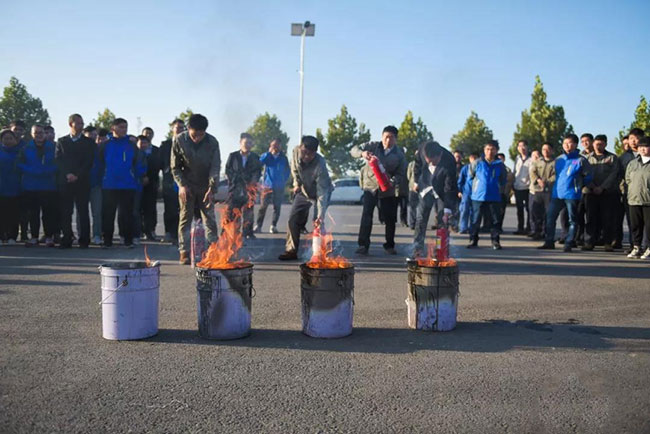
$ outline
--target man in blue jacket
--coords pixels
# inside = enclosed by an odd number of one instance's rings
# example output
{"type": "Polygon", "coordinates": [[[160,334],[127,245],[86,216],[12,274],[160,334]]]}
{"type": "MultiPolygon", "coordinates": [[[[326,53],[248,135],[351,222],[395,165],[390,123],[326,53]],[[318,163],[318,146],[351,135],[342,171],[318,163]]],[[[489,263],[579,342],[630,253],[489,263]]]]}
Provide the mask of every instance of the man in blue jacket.
{"type": "Polygon", "coordinates": [[[469,169],[471,164],[479,158],[478,153],[472,152],[469,156],[469,163],[463,166],[459,172],[457,184],[459,192],[460,203],[459,208],[459,232],[462,234],[467,234],[470,228],[472,211],[471,204],[472,179],[469,178],[469,169]]]}
{"type": "Polygon", "coordinates": [[[273,234],[277,233],[277,223],[279,219],[282,204],[285,194],[285,187],[290,174],[290,168],[288,159],[282,151],[282,145],[278,139],[274,139],[269,146],[269,150],[260,156],[260,161],[264,166],[264,172],[262,185],[261,202],[254,231],[261,232],[263,223],[268,205],[273,202],[273,215],[271,227],[269,232],[273,234]]]}
{"type": "Polygon", "coordinates": [[[116,118],[112,123],[112,138],[100,147],[99,153],[100,165],[103,169],[102,186],[102,205],[103,247],[107,248],[112,247],[113,241],[115,213],[119,209],[118,219],[123,232],[125,247],[133,248],[133,210],[136,191],[138,187],[138,180],[146,173],[146,165],[143,157],[135,144],[131,143],[127,134],[128,125],[126,120],[122,118],[116,118]]]}
{"type": "Polygon", "coordinates": [[[0,133],[0,227],[0,240],[2,244],[15,245],[18,236],[19,216],[20,202],[19,198],[21,177],[16,165],[16,161],[19,153],[18,141],[14,133],[8,129],[3,129],[0,133]]]}
{"type": "Polygon", "coordinates": [[[569,134],[564,138],[562,146],[565,153],[555,160],[556,181],[553,186],[551,200],[547,214],[546,227],[546,236],[545,243],[538,249],[554,249],[556,221],[561,209],[566,206],[569,223],[569,227],[564,246],[564,252],[571,252],[572,246],[576,233],[578,205],[582,196],[582,189],[584,185],[588,185],[591,181],[590,165],[584,156],[577,150],[578,138],[575,134],[569,134]]]}
{"type": "Polygon", "coordinates": [[[494,250],[500,250],[500,220],[502,193],[507,180],[507,173],[505,165],[497,156],[499,146],[497,140],[491,140],[484,147],[484,157],[474,161],[468,169],[472,185],[470,194],[472,211],[472,217],[470,231],[470,244],[466,247],[475,249],[478,245],[480,227],[483,216],[487,217],[491,223],[490,227],[492,246],[494,250]]]}
{"type": "Polygon", "coordinates": [[[21,172],[22,176],[23,205],[27,211],[28,219],[32,238],[26,242],[26,246],[33,246],[39,244],[40,220],[42,215],[46,246],[54,247],[54,236],[60,229],[56,227],[57,217],[57,199],[55,153],[55,144],[46,141],[43,126],[39,125],[34,125],[31,130],[32,140],[20,150],[17,165],[21,172]]]}

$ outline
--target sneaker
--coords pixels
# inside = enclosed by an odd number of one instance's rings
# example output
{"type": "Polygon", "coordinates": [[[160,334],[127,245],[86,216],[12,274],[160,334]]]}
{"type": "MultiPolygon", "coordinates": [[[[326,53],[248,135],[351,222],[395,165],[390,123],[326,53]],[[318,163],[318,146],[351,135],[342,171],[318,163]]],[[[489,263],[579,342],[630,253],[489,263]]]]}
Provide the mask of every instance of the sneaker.
{"type": "Polygon", "coordinates": [[[569,253],[572,252],[572,247],[571,243],[567,242],[565,242],[563,249],[563,250],[565,253],[569,253]]]}
{"type": "Polygon", "coordinates": [[[55,242],[54,242],[53,238],[49,237],[47,239],[46,237],[45,243],[47,247],[53,247],[55,246],[55,242]]]}
{"type": "Polygon", "coordinates": [[[473,248],[477,248],[478,246],[478,241],[476,240],[472,241],[465,247],[469,249],[473,248]]]}
{"type": "Polygon", "coordinates": [[[630,253],[626,256],[629,258],[637,259],[641,257],[641,253],[640,248],[639,246],[634,246],[630,253]]]}
{"type": "Polygon", "coordinates": [[[281,260],[294,260],[298,259],[296,251],[285,251],[283,254],[279,255],[278,259],[281,260]]]}
{"type": "Polygon", "coordinates": [[[384,249],[387,254],[392,255],[396,255],[397,253],[395,249],[393,248],[386,248],[384,249]]]}
{"type": "Polygon", "coordinates": [[[273,234],[277,234],[279,232],[276,226],[274,225],[273,224],[270,228],[269,233],[273,234]]]}
{"type": "Polygon", "coordinates": [[[253,232],[256,233],[260,233],[261,231],[261,226],[257,224],[255,224],[255,226],[253,228],[253,232]]]}
{"type": "Polygon", "coordinates": [[[640,259],[645,260],[650,258],[650,247],[645,250],[645,251],[640,257],[640,259]]]}
{"type": "Polygon", "coordinates": [[[94,238],[93,236],[92,243],[94,245],[101,245],[102,243],[101,238],[99,236],[95,236],[94,238]]]}
{"type": "Polygon", "coordinates": [[[360,246],[355,252],[356,254],[363,255],[368,255],[368,251],[369,251],[368,247],[362,246],[360,246]]]}
{"type": "Polygon", "coordinates": [[[550,242],[545,242],[544,244],[538,247],[537,248],[537,249],[546,250],[551,250],[555,249],[554,243],[550,242]]]}
{"type": "Polygon", "coordinates": [[[493,250],[501,250],[502,248],[499,241],[494,241],[493,240],[492,245],[493,250]]]}

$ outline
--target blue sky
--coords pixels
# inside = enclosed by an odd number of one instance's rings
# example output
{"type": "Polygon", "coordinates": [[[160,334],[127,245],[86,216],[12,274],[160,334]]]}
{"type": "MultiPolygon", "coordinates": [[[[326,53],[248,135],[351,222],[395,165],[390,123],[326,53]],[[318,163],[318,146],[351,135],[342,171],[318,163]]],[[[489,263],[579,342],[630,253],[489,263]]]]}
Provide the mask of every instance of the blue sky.
{"type": "Polygon", "coordinates": [[[132,134],[140,118],[141,126],[152,126],[161,141],[170,120],[187,107],[206,115],[210,122],[209,131],[219,139],[224,154],[237,148],[238,134],[247,128],[257,115],[266,111],[277,114],[294,145],[297,137],[299,38],[290,36],[290,23],[308,20],[316,23],[316,36],[306,41],[304,134],[327,127],[327,120],[337,114],[342,104],[378,138],[384,125],[399,125],[408,109],[424,119],[435,138],[445,146],[473,109],[485,120],[502,144],[509,145],[521,111],[529,105],[535,74],[541,75],[550,103],[562,105],[576,132],[604,133],[613,138],[621,127],[630,123],[640,95],[650,96],[650,56],[649,1],[386,1],[110,1],[27,1],[3,2],[0,32],[0,85],[5,86],[12,75],[20,79],[32,94],[41,98],[59,135],[65,132],[68,113],[79,112],[89,121],[106,106],[129,121],[132,134]]]}

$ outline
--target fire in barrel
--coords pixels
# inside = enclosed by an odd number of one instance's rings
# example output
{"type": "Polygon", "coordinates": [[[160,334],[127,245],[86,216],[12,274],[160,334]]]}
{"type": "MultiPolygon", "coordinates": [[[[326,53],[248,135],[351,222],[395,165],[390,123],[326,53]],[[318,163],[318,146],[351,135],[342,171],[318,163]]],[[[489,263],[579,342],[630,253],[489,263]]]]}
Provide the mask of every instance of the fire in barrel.
{"type": "Polygon", "coordinates": [[[311,260],[301,265],[302,332],[308,336],[322,338],[339,338],[352,334],[353,316],[354,266],[345,257],[332,255],[332,235],[316,228],[312,240],[312,248],[313,252],[311,260]]]}
{"type": "Polygon", "coordinates": [[[230,217],[226,211],[221,214],[221,221],[222,233],[218,241],[211,244],[203,258],[196,266],[197,290],[197,311],[199,335],[207,339],[220,339],[224,340],[241,338],[249,335],[251,326],[251,300],[253,296],[253,264],[237,257],[239,251],[243,244],[242,232],[239,227],[241,223],[241,213],[240,209],[234,209],[230,217]]]}
{"type": "Polygon", "coordinates": [[[416,258],[407,261],[408,279],[408,290],[406,302],[407,306],[408,324],[410,328],[431,331],[449,331],[455,328],[457,319],[457,312],[459,289],[459,274],[457,262],[449,257],[448,229],[439,229],[437,235],[437,242],[428,244],[428,254],[426,258],[416,258]]]}

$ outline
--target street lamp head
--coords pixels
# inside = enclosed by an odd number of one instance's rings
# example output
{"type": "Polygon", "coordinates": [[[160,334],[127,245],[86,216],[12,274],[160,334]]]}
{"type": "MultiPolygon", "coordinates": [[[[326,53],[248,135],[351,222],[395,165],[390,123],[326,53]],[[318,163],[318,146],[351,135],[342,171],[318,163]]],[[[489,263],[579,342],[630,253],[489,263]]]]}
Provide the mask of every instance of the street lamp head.
{"type": "Polygon", "coordinates": [[[294,36],[309,36],[315,36],[315,24],[310,22],[311,21],[306,21],[304,24],[300,23],[291,23],[291,35],[294,36]]]}

